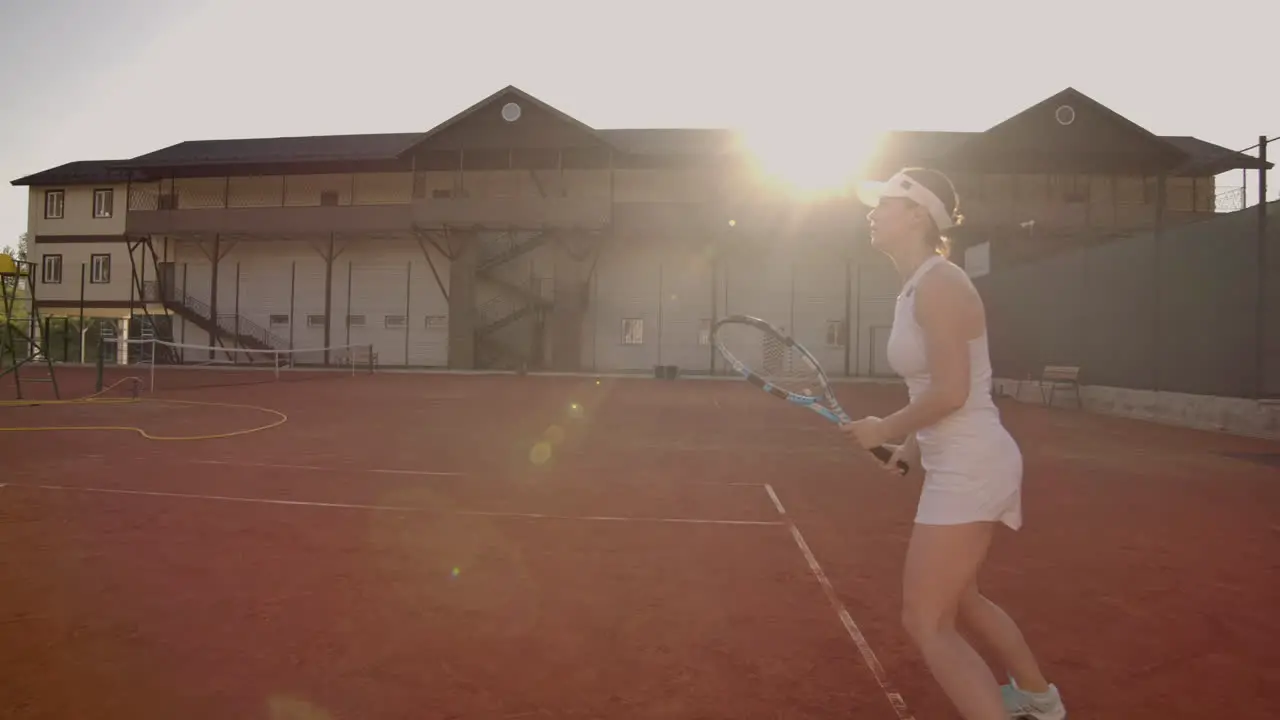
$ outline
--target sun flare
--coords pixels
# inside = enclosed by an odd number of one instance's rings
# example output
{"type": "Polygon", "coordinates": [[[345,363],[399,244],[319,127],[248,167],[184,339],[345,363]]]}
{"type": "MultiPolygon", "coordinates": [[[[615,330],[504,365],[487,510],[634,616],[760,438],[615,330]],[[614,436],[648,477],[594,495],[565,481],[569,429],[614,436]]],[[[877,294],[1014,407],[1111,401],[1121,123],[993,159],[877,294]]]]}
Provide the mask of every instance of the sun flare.
{"type": "Polygon", "coordinates": [[[863,177],[880,147],[884,134],[846,121],[837,122],[813,123],[807,119],[803,122],[766,123],[744,129],[739,136],[743,147],[748,153],[755,171],[764,182],[781,187],[805,200],[848,194],[863,177]]]}

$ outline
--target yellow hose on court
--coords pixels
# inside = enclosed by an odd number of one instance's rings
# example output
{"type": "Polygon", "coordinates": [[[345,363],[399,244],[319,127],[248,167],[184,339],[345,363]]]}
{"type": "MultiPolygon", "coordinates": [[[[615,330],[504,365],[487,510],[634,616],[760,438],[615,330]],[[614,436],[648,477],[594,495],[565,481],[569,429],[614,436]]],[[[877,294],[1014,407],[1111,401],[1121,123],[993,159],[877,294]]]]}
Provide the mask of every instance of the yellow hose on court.
{"type": "Polygon", "coordinates": [[[278,427],[289,420],[285,413],[265,407],[241,404],[186,400],[125,398],[104,398],[99,396],[122,384],[131,381],[135,383],[135,388],[143,382],[138,377],[126,377],[96,393],[80,398],[68,400],[26,400],[0,401],[0,408],[23,406],[106,404],[131,404],[146,403],[233,408],[258,411],[277,417],[272,422],[254,427],[220,433],[186,436],[163,436],[153,435],[141,428],[133,426],[60,426],[0,427],[0,432],[79,431],[132,431],[149,440],[162,441],[188,441],[218,439],[246,435],[278,427]]]}

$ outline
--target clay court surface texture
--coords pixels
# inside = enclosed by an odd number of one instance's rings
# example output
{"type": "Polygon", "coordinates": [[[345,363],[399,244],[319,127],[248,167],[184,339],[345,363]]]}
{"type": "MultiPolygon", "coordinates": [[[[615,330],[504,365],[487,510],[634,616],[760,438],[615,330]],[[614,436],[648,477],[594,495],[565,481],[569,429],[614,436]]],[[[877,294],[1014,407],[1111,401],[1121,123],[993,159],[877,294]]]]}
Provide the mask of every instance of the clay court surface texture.
{"type": "MultiPolygon", "coordinates": [[[[359,718],[956,719],[900,625],[900,572],[921,477],[887,475],[822,419],[737,381],[387,373],[266,373],[170,369],[135,403],[123,384],[104,396],[128,401],[0,407],[0,427],[83,429],[0,432],[0,718],[352,720],[359,718]]],[[[1004,419],[1025,452],[1025,527],[1000,531],[980,584],[1018,619],[1076,719],[1271,718],[1280,681],[1280,470],[1277,443],[1000,401],[1004,419]]],[[[848,383],[837,388],[850,415],[889,414],[906,400],[898,384],[848,383]]],[[[92,393],[92,370],[68,367],[58,373],[63,398],[92,393]]],[[[23,395],[47,398],[48,386],[30,384],[23,395]]],[[[112,368],[108,385],[128,373],[112,368]]]]}

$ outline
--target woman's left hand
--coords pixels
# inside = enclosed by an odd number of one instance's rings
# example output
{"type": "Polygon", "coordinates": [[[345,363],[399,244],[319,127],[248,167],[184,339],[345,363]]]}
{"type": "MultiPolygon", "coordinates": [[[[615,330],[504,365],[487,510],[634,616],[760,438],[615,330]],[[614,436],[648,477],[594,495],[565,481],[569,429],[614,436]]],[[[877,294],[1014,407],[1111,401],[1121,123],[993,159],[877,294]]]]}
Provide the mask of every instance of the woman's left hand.
{"type": "Polygon", "coordinates": [[[889,440],[885,432],[883,419],[872,416],[867,416],[862,419],[842,424],[840,428],[851,436],[864,449],[869,450],[886,444],[889,440]]]}

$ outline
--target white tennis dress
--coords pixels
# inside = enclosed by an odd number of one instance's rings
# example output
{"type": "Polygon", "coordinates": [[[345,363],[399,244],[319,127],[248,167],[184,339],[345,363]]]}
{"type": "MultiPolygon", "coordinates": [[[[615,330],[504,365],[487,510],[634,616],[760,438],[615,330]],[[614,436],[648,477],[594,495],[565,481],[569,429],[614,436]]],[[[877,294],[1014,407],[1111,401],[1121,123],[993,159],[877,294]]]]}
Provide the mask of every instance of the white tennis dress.
{"type": "MultiPolygon", "coordinates": [[[[915,518],[916,523],[943,525],[983,521],[999,521],[1016,530],[1022,525],[1021,492],[1023,464],[1020,448],[1002,424],[991,394],[991,368],[986,331],[982,335],[969,341],[970,369],[970,389],[965,405],[933,425],[919,430],[917,436],[925,479],[915,518]]],[[[922,264],[905,283],[896,301],[895,317],[887,349],[889,364],[905,381],[913,402],[929,387],[930,377],[924,334],[915,317],[915,289],[928,271],[947,261],[941,256],[933,256],[922,264]]]]}

